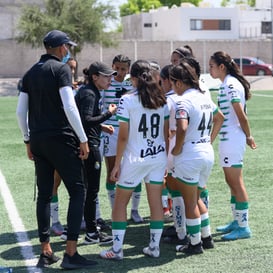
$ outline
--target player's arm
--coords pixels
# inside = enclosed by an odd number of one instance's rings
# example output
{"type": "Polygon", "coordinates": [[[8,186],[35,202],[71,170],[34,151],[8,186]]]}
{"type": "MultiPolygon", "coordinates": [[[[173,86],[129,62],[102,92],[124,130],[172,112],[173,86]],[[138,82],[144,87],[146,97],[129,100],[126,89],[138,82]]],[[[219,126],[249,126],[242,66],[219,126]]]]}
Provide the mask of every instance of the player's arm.
{"type": "Polygon", "coordinates": [[[85,160],[88,156],[89,152],[89,150],[87,142],[87,138],[82,125],[78,109],[76,105],[72,89],[70,86],[60,87],[59,91],[63,105],[64,109],[64,111],[70,124],[78,137],[80,141],[80,158],[85,160]]]}
{"type": "Polygon", "coordinates": [[[172,150],[172,154],[175,155],[179,155],[182,151],[183,146],[186,133],[188,126],[188,119],[180,118],[182,119],[177,119],[177,125],[176,138],[176,142],[174,147],[172,150]]]}
{"type": "Polygon", "coordinates": [[[216,109],[213,113],[213,125],[210,137],[211,137],[211,145],[217,136],[219,132],[224,121],[224,116],[220,109],[216,108],[216,109]]]}

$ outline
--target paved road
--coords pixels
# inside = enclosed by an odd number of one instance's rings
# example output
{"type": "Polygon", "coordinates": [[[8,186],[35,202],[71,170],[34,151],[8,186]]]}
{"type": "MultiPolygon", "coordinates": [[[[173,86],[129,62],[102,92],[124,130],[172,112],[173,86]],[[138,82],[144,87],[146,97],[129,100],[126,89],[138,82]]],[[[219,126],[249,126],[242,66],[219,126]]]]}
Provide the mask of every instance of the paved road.
{"type": "MultiPolygon", "coordinates": [[[[273,92],[273,77],[269,76],[260,77],[252,76],[248,76],[247,79],[251,84],[251,90],[272,90],[273,92]]],[[[17,86],[19,78],[0,78],[0,96],[16,96],[18,93],[17,86]]],[[[211,78],[208,74],[201,75],[204,79],[209,88],[216,88],[219,86],[220,82],[219,80],[215,80],[211,78]]]]}

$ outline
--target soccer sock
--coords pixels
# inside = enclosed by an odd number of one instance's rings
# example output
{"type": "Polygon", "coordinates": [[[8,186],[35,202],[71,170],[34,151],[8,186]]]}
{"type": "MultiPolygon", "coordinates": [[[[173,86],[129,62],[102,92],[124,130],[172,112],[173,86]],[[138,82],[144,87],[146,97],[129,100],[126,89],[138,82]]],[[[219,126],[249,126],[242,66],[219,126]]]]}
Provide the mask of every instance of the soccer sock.
{"type": "Polygon", "coordinates": [[[232,214],[234,220],[236,220],[236,209],[235,211],[236,203],[236,197],[235,196],[231,196],[230,203],[232,214]]]}
{"type": "Polygon", "coordinates": [[[96,202],[96,219],[97,219],[101,218],[100,205],[99,201],[99,197],[97,195],[96,202]]]}
{"type": "Polygon", "coordinates": [[[114,204],[115,194],[116,184],[112,183],[106,182],[106,186],[108,197],[111,207],[112,209],[114,204]]]}
{"type": "Polygon", "coordinates": [[[208,210],[209,206],[209,192],[207,188],[205,188],[201,191],[200,196],[201,199],[205,205],[208,210]]]}
{"type": "Polygon", "coordinates": [[[236,218],[240,227],[248,227],[248,202],[236,202],[236,218]]]}
{"type": "Polygon", "coordinates": [[[142,187],[141,184],[141,182],[135,189],[133,193],[132,194],[132,205],[131,209],[134,210],[138,210],[139,205],[140,201],[142,187]]]}
{"type": "Polygon", "coordinates": [[[58,195],[53,195],[51,201],[50,206],[50,210],[51,214],[52,224],[59,222],[59,217],[58,208],[59,210],[58,203],[58,195]]]}
{"type": "Polygon", "coordinates": [[[172,212],[173,214],[174,225],[176,229],[177,235],[179,239],[184,239],[186,235],[186,224],[185,211],[185,207],[183,197],[182,197],[180,192],[178,191],[171,191],[172,196],[173,208],[172,212]]]}
{"type": "Polygon", "coordinates": [[[149,245],[152,249],[154,247],[159,247],[159,245],[163,229],[163,221],[152,221],[151,219],[150,224],[150,241],[149,245]]]}
{"type": "Polygon", "coordinates": [[[201,242],[201,218],[189,219],[187,217],[186,221],[187,231],[190,236],[190,241],[192,245],[196,245],[201,242]]]}
{"type": "Polygon", "coordinates": [[[204,238],[205,238],[211,235],[210,221],[209,218],[208,212],[201,215],[201,237],[204,238]]]}
{"type": "Polygon", "coordinates": [[[112,226],[113,244],[113,250],[116,252],[122,249],[127,225],[127,222],[112,222],[112,226]]]}
{"type": "Polygon", "coordinates": [[[163,208],[168,208],[168,189],[164,188],[162,190],[162,204],[163,208]]]}

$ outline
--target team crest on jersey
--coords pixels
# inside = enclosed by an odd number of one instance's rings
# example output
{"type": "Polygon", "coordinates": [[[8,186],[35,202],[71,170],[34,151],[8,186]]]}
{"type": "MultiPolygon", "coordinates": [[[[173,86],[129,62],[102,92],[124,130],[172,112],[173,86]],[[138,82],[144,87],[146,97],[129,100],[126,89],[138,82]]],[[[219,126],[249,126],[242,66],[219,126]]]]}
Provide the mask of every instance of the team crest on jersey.
{"type": "Polygon", "coordinates": [[[187,119],[188,117],[188,113],[183,109],[178,109],[176,112],[176,119],[187,119]]]}
{"type": "Polygon", "coordinates": [[[147,148],[145,149],[141,149],[140,153],[140,157],[143,158],[147,157],[148,156],[152,156],[152,157],[156,155],[161,152],[163,152],[165,151],[165,147],[161,145],[155,146],[154,145],[154,141],[150,139],[147,139],[147,148]]]}

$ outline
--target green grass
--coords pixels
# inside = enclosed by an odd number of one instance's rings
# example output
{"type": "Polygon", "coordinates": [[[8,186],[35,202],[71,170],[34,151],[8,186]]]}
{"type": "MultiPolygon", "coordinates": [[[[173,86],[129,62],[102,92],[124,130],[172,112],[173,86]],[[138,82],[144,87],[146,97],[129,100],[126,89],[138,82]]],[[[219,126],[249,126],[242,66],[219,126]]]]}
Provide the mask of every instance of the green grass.
{"type": "MultiPolygon", "coordinates": [[[[96,245],[85,246],[79,241],[79,252],[89,258],[98,260],[98,264],[93,270],[79,270],[73,272],[102,272],[106,273],[145,272],[176,272],[193,273],[197,272],[220,273],[245,272],[256,273],[273,272],[273,262],[272,258],[273,248],[271,233],[273,228],[272,209],[273,176],[272,171],[273,100],[273,91],[259,91],[254,93],[253,97],[248,103],[248,112],[253,135],[258,146],[257,150],[253,151],[248,148],[245,155],[244,177],[250,200],[250,226],[254,237],[250,239],[227,242],[221,241],[220,234],[215,233],[215,227],[228,222],[231,218],[229,206],[229,192],[224,180],[222,171],[218,163],[217,142],[214,146],[216,153],[216,161],[208,185],[210,196],[210,216],[213,235],[215,242],[215,248],[204,252],[204,254],[185,258],[181,253],[176,253],[174,245],[161,244],[161,257],[157,259],[147,258],[141,254],[142,248],[148,244],[149,236],[149,227],[148,220],[145,224],[135,225],[129,221],[124,247],[124,260],[118,262],[101,260],[97,255],[101,250],[107,248],[96,245]]],[[[40,246],[37,237],[37,227],[35,213],[35,204],[33,200],[34,190],[34,174],[33,163],[27,159],[25,149],[20,132],[18,128],[15,113],[17,97],[0,97],[0,168],[7,181],[18,211],[30,239],[35,255],[40,254],[40,246]]],[[[13,272],[28,272],[20,252],[20,247],[17,243],[2,197],[0,199],[0,266],[9,266],[13,268],[13,272]]],[[[103,169],[100,197],[101,209],[103,218],[110,220],[110,208],[105,188],[105,173],[103,169]]],[[[62,223],[65,223],[68,196],[62,184],[59,191],[60,206],[60,216],[62,223]]],[[[62,256],[65,244],[57,237],[52,237],[52,246],[58,255],[62,256]]],[[[140,206],[140,213],[147,219],[149,214],[144,187],[140,206]]],[[[55,272],[59,267],[59,263],[51,269],[44,270],[44,272],[55,272]]]]}

